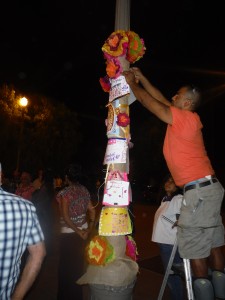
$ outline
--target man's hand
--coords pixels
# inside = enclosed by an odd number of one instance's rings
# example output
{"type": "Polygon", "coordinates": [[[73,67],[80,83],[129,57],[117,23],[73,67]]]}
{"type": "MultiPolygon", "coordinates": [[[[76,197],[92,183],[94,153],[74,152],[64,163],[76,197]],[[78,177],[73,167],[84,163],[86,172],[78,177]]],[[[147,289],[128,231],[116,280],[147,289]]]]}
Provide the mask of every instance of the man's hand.
{"type": "Polygon", "coordinates": [[[128,69],[130,70],[124,71],[123,70],[122,74],[125,78],[127,82],[129,85],[136,84],[138,83],[136,79],[134,71],[132,69],[128,69]]]}
{"type": "Polygon", "coordinates": [[[139,68],[135,67],[134,67],[130,69],[134,72],[135,78],[136,83],[143,82],[141,81],[145,78],[143,74],[139,68]]]}

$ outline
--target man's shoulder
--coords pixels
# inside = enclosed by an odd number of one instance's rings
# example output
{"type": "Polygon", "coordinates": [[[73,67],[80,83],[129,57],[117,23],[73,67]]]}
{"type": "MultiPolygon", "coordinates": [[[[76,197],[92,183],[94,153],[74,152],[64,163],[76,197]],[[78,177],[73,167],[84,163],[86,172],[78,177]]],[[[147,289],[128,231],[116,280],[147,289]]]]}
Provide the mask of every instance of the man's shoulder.
{"type": "Polygon", "coordinates": [[[0,201],[6,201],[11,202],[20,203],[26,206],[33,206],[32,202],[30,202],[30,201],[23,198],[15,194],[5,191],[2,189],[0,189],[0,201]]]}

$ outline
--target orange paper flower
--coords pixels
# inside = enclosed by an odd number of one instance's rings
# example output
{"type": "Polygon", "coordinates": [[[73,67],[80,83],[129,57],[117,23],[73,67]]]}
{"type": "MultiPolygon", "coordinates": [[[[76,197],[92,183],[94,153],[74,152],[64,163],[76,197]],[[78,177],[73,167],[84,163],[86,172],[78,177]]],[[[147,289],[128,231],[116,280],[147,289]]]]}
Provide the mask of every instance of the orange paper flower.
{"type": "Polygon", "coordinates": [[[115,255],[114,250],[112,246],[104,236],[94,236],[86,248],[86,257],[89,264],[94,265],[105,265],[111,262],[115,259],[115,255]]]}
{"type": "Polygon", "coordinates": [[[145,47],[143,39],[140,38],[139,35],[132,31],[128,31],[127,33],[129,41],[127,53],[126,58],[130,63],[134,63],[140,59],[141,58],[142,58],[145,53],[146,48],[145,47]]]}
{"type": "Polygon", "coordinates": [[[120,75],[122,71],[122,67],[119,60],[115,58],[113,59],[107,60],[107,63],[106,72],[109,78],[116,78],[120,75]]]}

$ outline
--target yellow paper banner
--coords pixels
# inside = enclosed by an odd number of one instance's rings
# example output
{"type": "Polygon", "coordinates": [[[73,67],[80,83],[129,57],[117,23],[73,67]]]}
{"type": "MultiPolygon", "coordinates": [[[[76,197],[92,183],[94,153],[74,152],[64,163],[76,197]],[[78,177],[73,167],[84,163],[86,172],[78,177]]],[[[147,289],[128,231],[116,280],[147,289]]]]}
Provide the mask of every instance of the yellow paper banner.
{"type": "Polygon", "coordinates": [[[131,223],[129,214],[128,209],[127,207],[103,207],[100,215],[99,228],[99,235],[106,236],[114,236],[131,234],[132,232],[131,223]]]}

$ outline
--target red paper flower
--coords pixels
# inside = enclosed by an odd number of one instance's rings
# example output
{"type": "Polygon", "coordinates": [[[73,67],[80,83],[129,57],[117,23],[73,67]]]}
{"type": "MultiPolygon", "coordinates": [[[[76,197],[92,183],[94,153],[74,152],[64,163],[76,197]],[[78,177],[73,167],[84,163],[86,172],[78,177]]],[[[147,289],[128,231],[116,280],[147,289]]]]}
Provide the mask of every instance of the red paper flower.
{"type": "Polygon", "coordinates": [[[130,120],[129,116],[125,113],[119,113],[117,116],[117,122],[118,126],[125,127],[130,124],[130,120]]]}
{"type": "Polygon", "coordinates": [[[111,84],[109,80],[109,78],[106,74],[106,76],[99,79],[100,84],[104,92],[109,92],[111,87],[111,84]]]}

